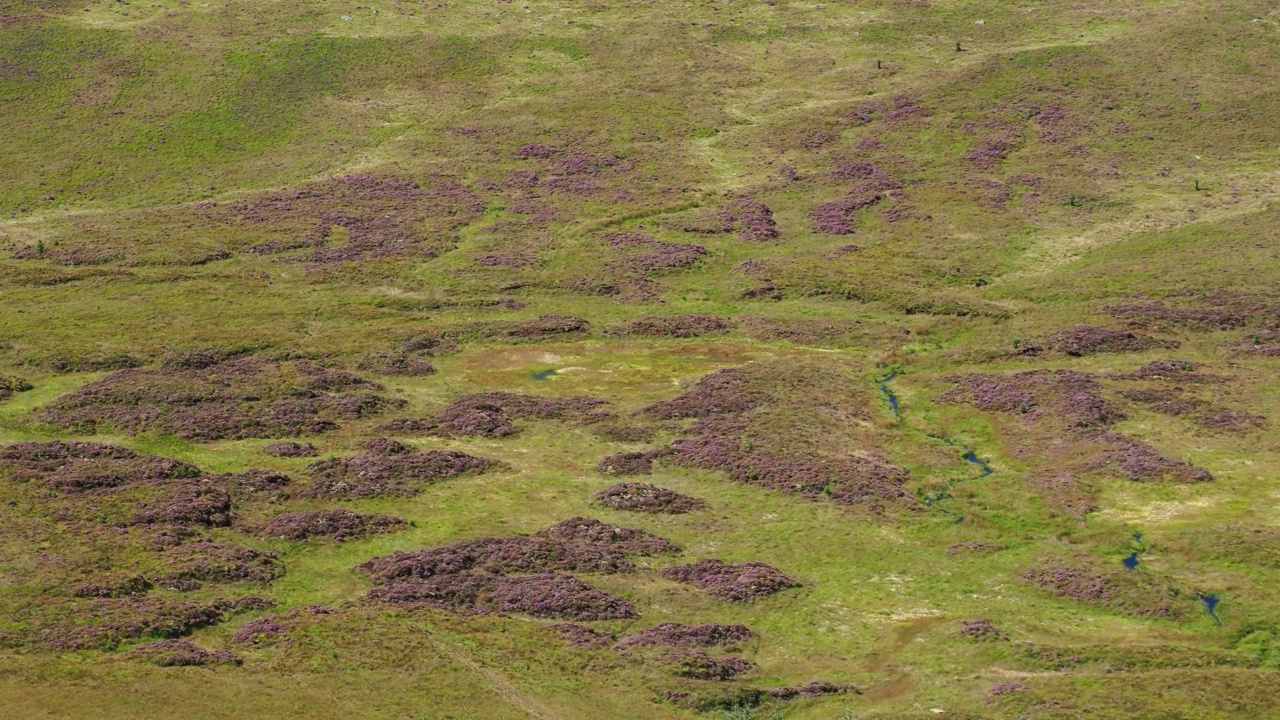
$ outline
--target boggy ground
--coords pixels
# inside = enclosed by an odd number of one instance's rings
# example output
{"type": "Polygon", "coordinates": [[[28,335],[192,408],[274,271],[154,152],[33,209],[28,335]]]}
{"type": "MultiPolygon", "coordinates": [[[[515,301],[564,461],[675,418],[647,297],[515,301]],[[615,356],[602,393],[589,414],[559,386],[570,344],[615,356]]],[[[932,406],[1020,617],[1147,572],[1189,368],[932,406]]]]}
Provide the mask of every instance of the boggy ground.
{"type": "Polygon", "coordinates": [[[1273,170],[1280,141],[1280,18],[1269,4],[1247,0],[1090,3],[611,3],[283,4],[249,0],[225,6],[17,0],[0,14],[0,656],[0,705],[9,717],[228,717],[681,718],[1247,718],[1280,716],[1280,562],[1280,383],[1280,184],[1273,170]]]}

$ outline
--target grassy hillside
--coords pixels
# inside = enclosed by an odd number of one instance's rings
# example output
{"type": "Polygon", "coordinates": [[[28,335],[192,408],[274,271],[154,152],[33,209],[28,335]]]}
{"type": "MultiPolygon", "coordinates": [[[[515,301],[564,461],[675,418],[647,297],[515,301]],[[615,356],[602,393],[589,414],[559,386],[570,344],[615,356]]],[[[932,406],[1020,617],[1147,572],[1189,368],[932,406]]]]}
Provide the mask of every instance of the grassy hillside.
{"type": "Polygon", "coordinates": [[[336,3],[0,0],[0,631],[0,705],[9,717],[207,717],[482,718],[1258,718],[1280,715],[1280,412],[1280,13],[1270,3],[1239,0],[1106,2],[566,2],[336,3]]]}

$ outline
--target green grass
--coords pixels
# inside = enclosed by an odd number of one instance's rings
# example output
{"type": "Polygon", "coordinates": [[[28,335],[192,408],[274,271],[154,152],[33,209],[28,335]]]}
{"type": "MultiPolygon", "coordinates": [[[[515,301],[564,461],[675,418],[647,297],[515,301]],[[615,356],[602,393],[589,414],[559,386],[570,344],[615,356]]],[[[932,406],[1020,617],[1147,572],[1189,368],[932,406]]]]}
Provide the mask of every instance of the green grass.
{"type": "MultiPolygon", "coordinates": [[[[799,399],[759,421],[785,445],[877,451],[911,472],[907,492],[940,497],[936,509],[869,514],[733,483],[721,474],[659,465],[651,482],[710,501],[709,511],[666,517],[602,510],[590,497],[616,481],[594,470],[602,456],[671,442],[680,429],[663,428],[654,443],[615,443],[570,422],[522,421],[526,432],[504,440],[409,438],[414,447],[457,449],[505,461],[508,470],[436,484],[417,497],[340,503],[413,521],[407,532],[344,543],[267,541],[231,528],[209,536],[279,553],[289,572],[268,587],[210,584],[190,597],[266,595],[283,611],[317,603],[339,608],[338,620],[309,623],[289,643],[244,649],[229,640],[251,614],[194,632],[193,641],[244,655],[243,668],[155,668],[107,651],[57,652],[37,642],[0,648],[0,704],[13,717],[163,717],[176,706],[192,717],[526,718],[694,717],[659,694],[682,683],[655,663],[561,645],[531,618],[390,612],[363,604],[369,581],[352,568],[371,557],[485,536],[532,532],[578,513],[660,534],[685,548],[680,556],[644,559],[637,573],[588,580],[637,604],[642,620],[597,624],[623,634],[663,622],[743,622],[759,633],[741,652],[759,668],[744,684],[768,688],[820,679],[859,686],[863,694],[775,703],[724,717],[786,718],[1248,718],[1275,715],[1280,570],[1267,556],[1280,489],[1280,419],[1244,435],[1221,434],[1122,400],[1110,375],[1176,356],[1225,379],[1202,390],[1229,410],[1272,417],[1280,403],[1276,357],[1231,354],[1225,344],[1262,329],[1154,330],[1178,349],[1082,357],[1016,357],[1014,350],[1075,324],[1121,327],[1103,308],[1142,295],[1175,303],[1225,289],[1276,301],[1280,45],[1271,8],[1248,0],[1082,3],[481,3],[348,5],[246,1],[223,7],[158,0],[146,3],[0,2],[0,140],[0,377],[25,376],[35,387],[0,402],[0,442],[66,438],[37,419],[42,408],[108,372],[54,373],[56,363],[129,353],[151,364],[173,349],[251,345],[352,369],[361,356],[428,332],[562,313],[591,321],[591,335],[575,343],[468,343],[425,378],[378,378],[414,418],[437,412],[462,394],[492,390],[606,398],[623,414],[674,396],[711,371],[767,360],[787,388],[787,368],[839,367],[852,384],[844,425],[813,421],[799,399]],[[1215,473],[1205,485],[1134,483],[1100,471],[1083,478],[1095,511],[1075,518],[1034,483],[1053,470],[1013,419],[942,401],[952,374],[1066,368],[1095,374],[1128,418],[1114,429],[1215,473]],[[464,185],[487,203],[479,220],[416,227],[445,251],[434,260],[394,259],[318,267],[245,252],[256,243],[306,231],[242,223],[228,206],[358,172],[464,185]],[[1045,558],[1072,558],[1117,568],[1143,533],[1141,572],[1183,590],[1218,594],[1221,626],[1203,612],[1180,622],[1136,617],[1046,594],[1019,577],[1045,558]],[[573,289],[580,279],[620,281],[604,232],[636,232],[707,248],[697,265],[652,274],[649,298],[630,302],[573,289]],[[661,567],[708,557],[772,563],[802,580],[804,588],[738,607],[661,578],[661,567]],[[510,190],[520,148],[535,143],[620,160],[588,189],[510,190]],[[849,191],[832,168],[869,161],[903,183],[841,238],[816,232],[809,213],[849,191]],[[650,315],[705,314],[737,319],[739,328],[713,339],[609,338],[605,327],[650,315]],[[768,204],[780,232],[770,243],[683,230],[743,195],[768,204]],[[752,340],[749,318],[843,326],[842,335],[813,343],[752,340]],[[977,644],[956,634],[963,621],[990,617],[1010,642],[977,644]],[[963,157],[998,136],[1008,139],[1006,158],[986,169],[963,157]],[[904,422],[896,423],[874,382],[892,368],[904,422]],[[481,267],[474,259],[490,254],[529,254],[533,267],[481,267]],[[905,95],[927,110],[897,123],[882,117],[905,95]],[[101,265],[58,265],[63,252],[108,251],[101,265]],[[949,554],[951,544],[1001,543],[1001,553],[949,554]],[[555,212],[539,225],[520,204],[534,201],[555,212]],[[782,300],[742,298],[770,281],[782,300]],[[868,102],[881,107],[865,125],[849,118],[868,102]],[[1005,682],[1025,688],[988,701],[988,689],[1005,682]],[[996,470],[979,480],[965,448],[996,470]],[[1064,110],[1058,126],[1035,119],[1048,106],[1064,110]],[[45,258],[12,257],[39,244],[45,258]]],[[[152,568],[155,559],[122,550],[47,515],[23,485],[0,482],[0,639],[26,610],[64,601],[74,583],[117,566],[152,568]]],[[[89,438],[192,462],[213,473],[276,468],[304,482],[306,461],[268,457],[262,439],[195,443],[167,436],[110,434],[89,438]]],[[[364,419],[312,439],[324,456],[354,454],[384,420],[364,419]]],[[[249,528],[284,510],[331,506],[294,499],[244,503],[239,522],[249,528]]]]}

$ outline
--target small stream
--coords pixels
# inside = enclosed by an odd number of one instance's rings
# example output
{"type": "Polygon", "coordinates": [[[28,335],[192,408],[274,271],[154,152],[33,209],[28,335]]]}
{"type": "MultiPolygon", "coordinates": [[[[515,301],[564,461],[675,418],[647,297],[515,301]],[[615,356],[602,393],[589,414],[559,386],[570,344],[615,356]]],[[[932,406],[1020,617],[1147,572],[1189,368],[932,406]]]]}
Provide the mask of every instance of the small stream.
{"type": "Polygon", "coordinates": [[[1209,614],[1215,621],[1218,625],[1222,625],[1222,621],[1216,613],[1216,608],[1219,604],[1220,600],[1216,594],[1200,594],[1198,597],[1205,606],[1209,614]]]}
{"type": "MultiPolygon", "coordinates": [[[[962,460],[975,466],[981,471],[976,476],[951,481],[942,488],[927,495],[918,494],[926,506],[954,518],[956,523],[962,523],[965,518],[939,505],[941,501],[949,498],[951,490],[960,483],[986,478],[994,473],[994,469],[989,462],[978,456],[973,448],[962,443],[942,436],[929,434],[928,437],[939,441],[950,447],[958,448],[963,451],[962,460]]],[[[899,398],[888,385],[901,374],[895,370],[875,381],[875,383],[888,402],[898,424],[903,425],[904,421],[899,398]]]]}
{"type": "Polygon", "coordinates": [[[896,371],[891,371],[890,373],[876,381],[876,384],[887,400],[891,408],[898,425],[903,424],[903,417],[900,410],[900,402],[898,396],[889,388],[888,383],[898,377],[899,373],[896,371]]]}
{"type": "Polygon", "coordinates": [[[533,374],[532,379],[536,381],[545,381],[549,380],[554,376],[558,374],[558,371],[554,369],[549,369],[533,374]]]}

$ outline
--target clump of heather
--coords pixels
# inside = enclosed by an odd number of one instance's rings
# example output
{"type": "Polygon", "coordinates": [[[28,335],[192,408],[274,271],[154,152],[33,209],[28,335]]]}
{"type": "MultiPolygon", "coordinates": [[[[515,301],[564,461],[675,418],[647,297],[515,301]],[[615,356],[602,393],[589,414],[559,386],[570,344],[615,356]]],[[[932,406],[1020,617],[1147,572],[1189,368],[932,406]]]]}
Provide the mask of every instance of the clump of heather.
{"type": "Polygon", "coordinates": [[[280,442],[266,445],[263,449],[263,452],[274,457],[290,458],[305,457],[316,457],[319,453],[316,447],[310,443],[290,442],[280,442]]]}
{"type": "Polygon", "coordinates": [[[209,651],[189,641],[183,640],[166,640],[138,647],[127,654],[131,658],[165,667],[179,667],[221,665],[241,665],[243,660],[228,651],[209,651]]]}
{"type": "Polygon", "coordinates": [[[755,637],[755,633],[744,625],[705,624],[697,625],[688,625],[676,623],[664,623],[628,637],[616,646],[619,651],[638,647],[721,648],[732,650],[755,637]]]}
{"type": "Polygon", "coordinates": [[[513,422],[518,419],[569,420],[588,422],[598,419],[596,412],[607,401],[590,397],[560,399],[498,391],[463,396],[434,418],[395,421],[386,428],[393,431],[446,437],[474,437],[501,438],[517,434],[521,429],[513,422]]]}
{"type": "Polygon", "coordinates": [[[363,514],[343,509],[332,509],[286,513],[273,517],[263,529],[262,534],[267,537],[301,541],[316,537],[323,537],[341,541],[374,535],[398,532],[408,526],[403,519],[387,515],[373,514],[363,514]]]}
{"type": "Polygon", "coordinates": [[[792,588],[800,587],[800,583],[771,565],[759,562],[732,564],[713,559],[664,569],[661,574],[669,579],[690,584],[705,590],[715,597],[732,602],[750,602],[792,588]]]}
{"type": "Polygon", "coordinates": [[[413,377],[427,376],[436,373],[435,368],[425,360],[400,350],[389,350],[368,355],[361,359],[357,367],[363,371],[379,375],[413,377]]]}
{"type": "Polygon", "coordinates": [[[607,488],[595,494],[596,501],[602,505],[613,509],[656,514],[681,514],[703,509],[708,506],[705,501],[650,484],[634,483],[624,483],[607,488]]]}
{"type": "Polygon", "coordinates": [[[244,357],[184,371],[124,370],[84,386],[80,391],[58,399],[40,414],[41,420],[76,433],[95,433],[109,428],[132,434],[145,432],[166,433],[194,441],[283,437],[326,432],[337,428],[337,421],[372,416],[403,403],[380,394],[384,387],[342,371],[331,370],[307,362],[275,363],[244,357]]]}
{"type": "Polygon", "coordinates": [[[649,316],[626,322],[607,328],[605,334],[614,337],[659,337],[688,338],[719,334],[730,331],[735,325],[731,319],[701,315],[681,315],[679,316],[649,316]]]}
{"type": "Polygon", "coordinates": [[[304,496],[319,498],[361,498],[387,496],[415,496],[424,486],[470,473],[482,473],[498,466],[494,461],[457,451],[437,451],[418,452],[396,441],[380,438],[370,442],[367,452],[350,457],[321,460],[309,466],[306,470],[312,481],[311,486],[303,492],[304,496]]]}

